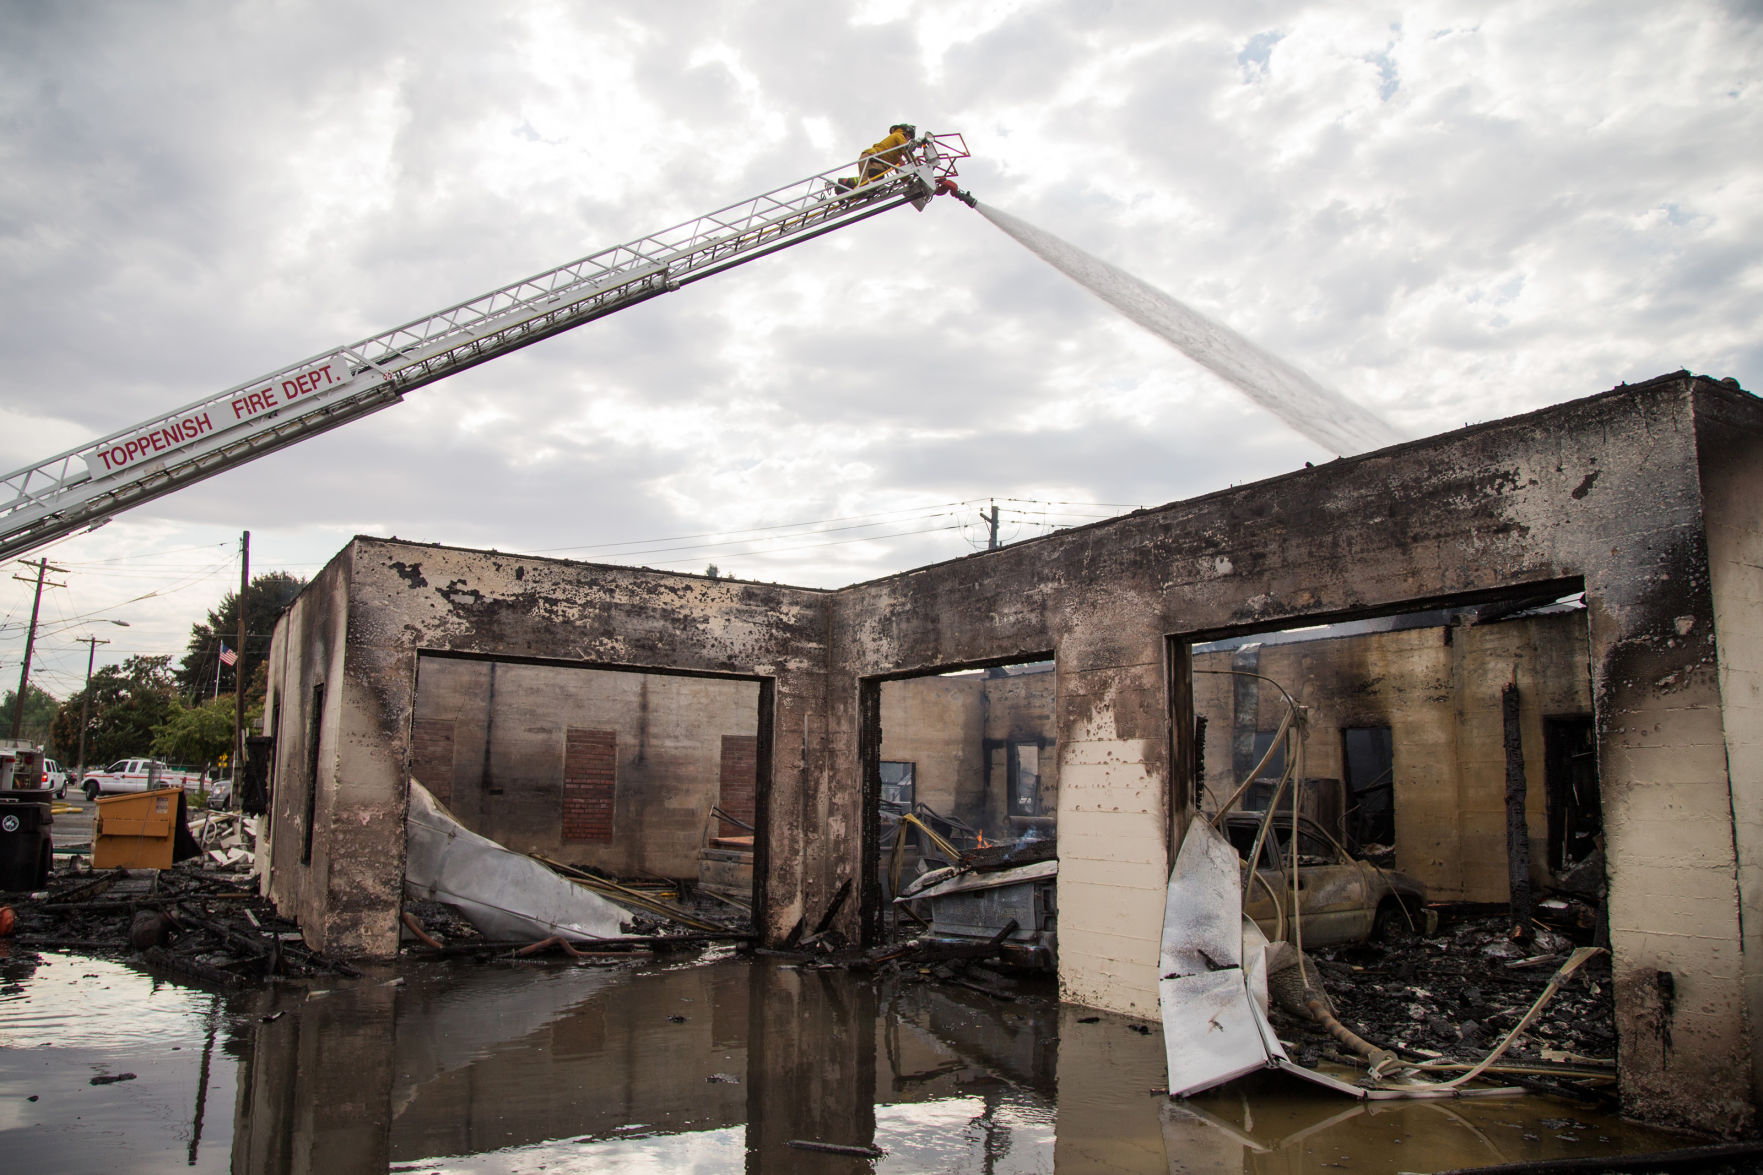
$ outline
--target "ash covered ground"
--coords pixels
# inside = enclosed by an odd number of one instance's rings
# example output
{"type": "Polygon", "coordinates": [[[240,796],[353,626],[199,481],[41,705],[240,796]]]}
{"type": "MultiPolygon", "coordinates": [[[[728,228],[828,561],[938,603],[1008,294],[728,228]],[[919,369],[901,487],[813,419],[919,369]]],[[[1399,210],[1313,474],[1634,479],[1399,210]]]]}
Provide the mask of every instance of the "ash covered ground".
{"type": "MultiPolygon", "coordinates": [[[[1503,914],[1459,919],[1445,924],[1433,935],[1410,934],[1356,946],[1308,952],[1342,1023],[1369,1041],[1413,1061],[1480,1061],[1519,1023],[1576,945],[1567,935],[1539,928],[1528,945],[1509,938],[1510,918],[1503,914]]],[[[1569,977],[1535,1021],[1501,1058],[1502,1065],[1588,1065],[1596,1060],[1613,1065],[1616,1047],[1609,955],[1592,958],[1569,977]]],[[[1325,1060],[1343,1060],[1362,1068],[1322,1027],[1276,1007],[1272,1017],[1282,1039],[1292,1046],[1294,1059],[1310,1067],[1325,1060]]],[[[1531,1080],[1556,1092],[1589,1092],[1585,1089],[1531,1080]]]]}

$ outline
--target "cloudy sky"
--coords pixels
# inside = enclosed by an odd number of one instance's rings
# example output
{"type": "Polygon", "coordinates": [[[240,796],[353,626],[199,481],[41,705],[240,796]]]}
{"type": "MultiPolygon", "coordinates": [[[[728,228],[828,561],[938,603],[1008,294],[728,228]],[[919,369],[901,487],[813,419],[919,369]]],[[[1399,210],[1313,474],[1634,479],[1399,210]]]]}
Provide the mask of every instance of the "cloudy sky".
{"type": "MultiPolygon", "coordinates": [[[[1685,367],[1763,387],[1763,3],[1584,3],[1448,4],[890,0],[886,3],[421,3],[8,3],[0,55],[0,463],[10,471],[312,354],[841,163],[902,119],[967,137],[963,182],[983,200],[1108,260],[1232,326],[1415,437],[1535,408],[1685,367]]],[[[153,503],[47,549],[57,566],[32,679],[64,697],[84,674],[85,634],[111,639],[100,656],[182,651],[189,627],[237,580],[238,532],[252,531],[252,567],[312,574],[357,532],[832,587],[968,552],[986,541],[978,513],[996,498],[1006,540],[1280,473],[1331,456],[1064,278],[966,207],[941,199],[924,212],[898,210],[415,392],[404,404],[153,503]]],[[[15,682],[32,593],[15,562],[0,585],[0,681],[15,682]]]]}

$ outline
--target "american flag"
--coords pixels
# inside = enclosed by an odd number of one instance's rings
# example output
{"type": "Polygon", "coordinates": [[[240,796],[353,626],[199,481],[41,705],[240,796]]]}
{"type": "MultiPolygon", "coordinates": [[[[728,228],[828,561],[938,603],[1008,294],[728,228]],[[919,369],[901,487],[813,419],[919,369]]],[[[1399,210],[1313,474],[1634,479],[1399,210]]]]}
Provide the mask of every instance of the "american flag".
{"type": "Polygon", "coordinates": [[[228,666],[232,666],[236,664],[238,658],[236,653],[230,649],[223,641],[220,645],[219,656],[220,661],[228,666]]]}

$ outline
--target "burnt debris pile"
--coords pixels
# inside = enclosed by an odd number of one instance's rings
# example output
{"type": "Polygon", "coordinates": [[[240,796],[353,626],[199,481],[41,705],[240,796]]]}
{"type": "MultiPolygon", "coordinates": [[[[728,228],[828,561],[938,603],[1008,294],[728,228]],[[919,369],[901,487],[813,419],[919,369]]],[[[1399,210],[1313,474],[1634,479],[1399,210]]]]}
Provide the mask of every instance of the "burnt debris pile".
{"type": "MultiPolygon", "coordinates": [[[[1508,915],[1462,918],[1431,936],[1412,936],[1308,953],[1342,1024],[1439,1078],[1478,1063],[1522,1020],[1574,949],[1568,936],[1539,927],[1528,944],[1512,940],[1508,915]]],[[[1494,1075],[1502,1082],[1554,1093],[1599,1098],[1614,1093],[1616,1040],[1609,958],[1605,953],[1571,975],[1501,1058],[1494,1075]]],[[[1326,1031],[1275,1002],[1272,1018],[1282,1038],[1291,1043],[1294,1059],[1309,1067],[1330,1061],[1354,1063],[1326,1031]]]]}
{"type": "Polygon", "coordinates": [[[328,959],[306,947],[296,924],[275,915],[268,901],[257,894],[254,880],[246,868],[215,867],[206,855],[163,869],[111,869],[56,875],[47,889],[13,902],[19,946],[40,949],[62,949],[132,956],[155,974],[208,988],[229,990],[266,984],[274,980],[358,973],[345,963],[328,959]]]}

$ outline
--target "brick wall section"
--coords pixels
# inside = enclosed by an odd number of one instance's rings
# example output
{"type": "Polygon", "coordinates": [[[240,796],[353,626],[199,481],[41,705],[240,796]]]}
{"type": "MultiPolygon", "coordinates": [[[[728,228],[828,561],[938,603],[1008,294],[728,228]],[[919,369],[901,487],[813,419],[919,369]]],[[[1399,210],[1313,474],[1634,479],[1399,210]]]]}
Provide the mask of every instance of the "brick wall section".
{"type": "MultiPolygon", "coordinates": [[[[757,736],[723,735],[721,741],[720,781],[718,805],[724,811],[752,825],[756,824],[756,776],[757,736]]],[[[719,821],[718,835],[728,837],[750,835],[749,830],[727,821],[719,821]]]]}
{"type": "Polygon", "coordinates": [[[417,719],[413,721],[411,775],[420,783],[441,803],[450,805],[454,762],[454,724],[451,720],[417,719]]]}
{"type": "Polygon", "coordinates": [[[612,840],[616,779],[616,732],[567,728],[565,745],[562,811],[563,840],[575,842],[608,842],[612,840]]]}

